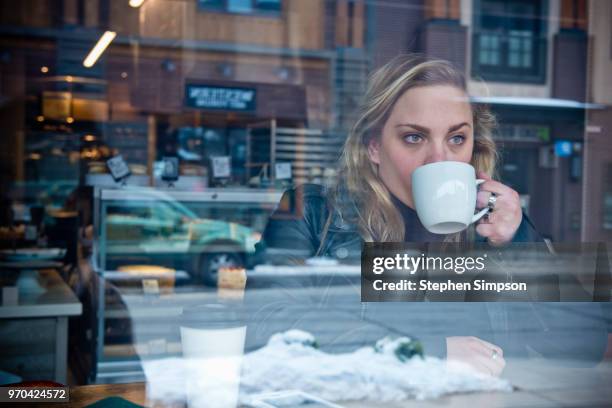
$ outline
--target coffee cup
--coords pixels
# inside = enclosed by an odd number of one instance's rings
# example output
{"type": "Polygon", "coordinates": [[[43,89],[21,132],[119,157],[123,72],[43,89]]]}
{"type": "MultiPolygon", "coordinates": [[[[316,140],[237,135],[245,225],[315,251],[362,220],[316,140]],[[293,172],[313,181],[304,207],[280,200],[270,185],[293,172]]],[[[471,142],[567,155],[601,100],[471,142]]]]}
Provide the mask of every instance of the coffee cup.
{"type": "Polygon", "coordinates": [[[246,331],[246,325],[242,308],[238,305],[218,303],[212,303],[183,310],[181,318],[180,328],[184,367],[187,407],[192,408],[235,408],[238,404],[240,378],[246,331]]]}
{"type": "Polygon", "coordinates": [[[477,187],[486,180],[476,179],[475,168],[467,163],[452,161],[444,161],[427,164],[414,169],[412,176],[412,192],[415,209],[420,221],[428,231],[438,234],[450,234],[460,232],[489,212],[489,208],[485,208],[476,213],[477,187]]]}

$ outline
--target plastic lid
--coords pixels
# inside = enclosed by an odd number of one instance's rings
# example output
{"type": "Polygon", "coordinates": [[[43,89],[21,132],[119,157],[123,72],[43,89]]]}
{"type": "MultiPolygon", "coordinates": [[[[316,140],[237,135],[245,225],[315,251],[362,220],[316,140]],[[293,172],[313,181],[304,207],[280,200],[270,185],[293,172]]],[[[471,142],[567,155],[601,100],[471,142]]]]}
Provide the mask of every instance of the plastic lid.
{"type": "Polygon", "coordinates": [[[204,304],[191,307],[185,307],[180,317],[180,326],[185,327],[201,329],[211,328],[212,329],[241,327],[246,325],[246,315],[244,307],[240,304],[222,303],[217,303],[204,304]]]}

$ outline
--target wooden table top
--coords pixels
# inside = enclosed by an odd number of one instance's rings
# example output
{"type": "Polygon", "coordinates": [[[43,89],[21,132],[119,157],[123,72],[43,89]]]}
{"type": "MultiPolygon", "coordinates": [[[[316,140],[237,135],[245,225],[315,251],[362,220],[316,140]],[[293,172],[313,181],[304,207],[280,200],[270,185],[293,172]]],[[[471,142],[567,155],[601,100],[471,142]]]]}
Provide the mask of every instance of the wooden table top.
{"type": "Polygon", "coordinates": [[[144,407],[146,399],[144,382],[136,383],[114,384],[89,385],[79,386],[70,388],[70,402],[65,404],[57,404],[57,407],[70,407],[72,408],[85,407],[105,398],[117,396],[144,407]]]}

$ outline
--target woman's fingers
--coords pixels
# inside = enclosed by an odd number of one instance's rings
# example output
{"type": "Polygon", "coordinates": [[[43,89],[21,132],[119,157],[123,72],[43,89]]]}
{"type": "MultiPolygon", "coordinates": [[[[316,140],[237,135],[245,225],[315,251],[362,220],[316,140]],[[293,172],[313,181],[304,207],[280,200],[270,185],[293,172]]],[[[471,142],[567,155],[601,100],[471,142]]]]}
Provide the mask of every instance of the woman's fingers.
{"type": "Polygon", "coordinates": [[[502,245],[512,240],[522,220],[522,213],[519,194],[511,188],[489,178],[486,174],[480,173],[479,177],[486,180],[481,186],[477,196],[477,209],[488,207],[490,197],[495,193],[496,199],[492,211],[477,224],[476,228],[476,232],[480,235],[488,239],[489,243],[496,245],[502,245]]]}
{"type": "Polygon", "coordinates": [[[499,357],[493,360],[491,357],[486,357],[481,355],[477,355],[474,359],[475,368],[484,373],[495,376],[498,376],[502,373],[506,363],[503,357],[499,357]]]}
{"type": "Polygon", "coordinates": [[[503,351],[500,347],[476,337],[470,337],[469,345],[471,349],[475,351],[484,356],[491,358],[495,355],[499,356],[503,356],[503,351]]]}
{"type": "Polygon", "coordinates": [[[468,365],[474,369],[485,374],[496,376],[500,375],[505,367],[506,363],[504,358],[500,356],[493,358],[489,355],[488,357],[481,352],[477,351],[473,351],[471,354],[467,355],[460,359],[455,359],[468,365]]]}
{"type": "Polygon", "coordinates": [[[493,344],[478,338],[474,337],[471,346],[475,353],[474,357],[476,364],[487,371],[480,370],[496,376],[500,375],[506,364],[505,360],[503,357],[503,350],[499,347],[493,344]]]}
{"type": "Polygon", "coordinates": [[[482,190],[477,192],[477,200],[476,207],[479,209],[487,207],[490,196],[491,197],[492,193],[488,191],[482,191],[482,190]]]}
{"type": "Polygon", "coordinates": [[[503,360],[503,351],[500,347],[477,338],[475,338],[476,342],[472,345],[472,349],[482,357],[487,359],[494,360],[503,360]]]}
{"type": "Polygon", "coordinates": [[[495,351],[499,354],[497,355],[503,356],[503,349],[500,347],[492,343],[486,341],[482,339],[475,337],[475,339],[481,343],[481,344],[492,352],[495,351]]]}
{"type": "Polygon", "coordinates": [[[504,213],[499,211],[493,211],[487,214],[487,220],[479,222],[476,226],[476,231],[479,235],[487,238],[489,242],[494,245],[507,243],[512,240],[520,224],[522,217],[522,213],[520,212],[516,214],[508,212],[504,213]]]}
{"type": "Polygon", "coordinates": [[[488,175],[485,179],[486,174],[482,173],[479,173],[479,177],[486,180],[485,182],[481,184],[479,190],[484,191],[492,192],[498,195],[514,195],[516,192],[511,188],[507,186],[500,182],[494,180],[488,177],[488,175]]]}
{"type": "Polygon", "coordinates": [[[477,193],[477,208],[482,208],[487,207],[490,198],[495,192],[496,200],[494,206],[495,209],[511,209],[520,208],[520,196],[516,191],[506,186],[504,186],[503,192],[500,192],[501,188],[494,191],[485,187],[486,182],[477,193]]]}
{"type": "Polygon", "coordinates": [[[447,358],[450,360],[456,360],[461,361],[469,365],[475,369],[486,374],[498,376],[504,368],[506,363],[503,357],[503,350],[499,347],[493,344],[472,336],[473,337],[453,337],[447,338],[447,358]]]}

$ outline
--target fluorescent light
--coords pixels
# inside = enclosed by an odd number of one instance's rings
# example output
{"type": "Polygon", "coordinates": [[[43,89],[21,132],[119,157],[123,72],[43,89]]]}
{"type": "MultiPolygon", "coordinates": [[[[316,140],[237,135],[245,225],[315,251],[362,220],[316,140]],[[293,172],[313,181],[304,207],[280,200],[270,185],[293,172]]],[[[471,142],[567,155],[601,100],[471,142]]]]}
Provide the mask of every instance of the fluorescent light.
{"type": "Polygon", "coordinates": [[[138,8],[139,7],[143,4],[145,0],[129,0],[129,5],[134,8],[138,8]]]}
{"type": "Polygon", "coordinates": [[[101,55],[116,36],[116,32],[110,31],[105,31],[96,44],[89,53],[83,62],[83,65],[87,68],[91,68],[96,62],[101,55]]]}

